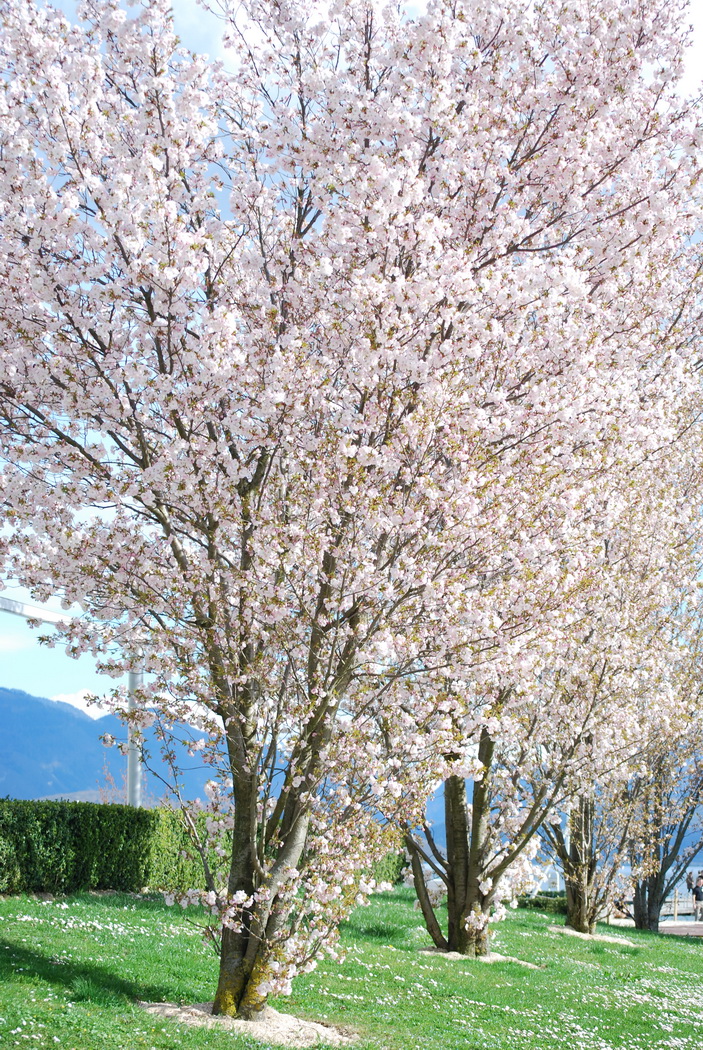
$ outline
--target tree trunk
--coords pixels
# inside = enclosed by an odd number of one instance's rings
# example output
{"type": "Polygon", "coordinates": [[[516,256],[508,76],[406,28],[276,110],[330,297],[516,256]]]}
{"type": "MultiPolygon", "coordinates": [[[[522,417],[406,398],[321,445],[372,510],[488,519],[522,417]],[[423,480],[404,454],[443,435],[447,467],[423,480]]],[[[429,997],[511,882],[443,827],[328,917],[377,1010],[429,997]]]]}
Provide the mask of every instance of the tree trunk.
{"type": "Polygon", "coordinates": [[[659,872],[635,882],[634,897],[634,916],[636,928],[653,932],[659,932],[660,913],[663,902],[663,880],[659,872]]]}
{"type": "Polygon", "coordinates": [[[579,932],[593,934],[595,927],[595,922],[592,918],[591,905],[588,882],[569,879],[568,881],[565,876],[567,912],[566,925],[579,932]]]}
{"type": "Polygon", "coordinates": [[[484,728],[480,737],[478,757],[483,769],[483,777],[473,782],[471,825],[467,819],[466,790],[465,779],[451,776],[445,783],[445,817],[447,833],[447,858],[450,881],[450,891],[448,895],[448,949],[471,957],[489,954],[489,919],[492,902],[492,885],[488,895],[482,892],[481,883],[485,875],[484,866],[489,826],[491,770],[495,745],[484,728]]]}
{"type": "Polygon", "coordinates": [[[659,932],[659,924],[662,901],[657,894],[650,895],[648,906],[648,929],[653,932],[659,932]]]}
{"type": "Polygon", "coordinates": [[[242,1000],[245,996],[252,970],[252,964],[246,959],[247,938],[242,934],[225,927],[222,932],[222,936],[218,985],[213,1007],[213,1013],[218,1015],[237,1016],[242,1000]]]}
{"type": "Polygon", "coordinates": [[[267,983],[273,973],[278,935],[287,915],[283,900],[276,895],[285,885],[285,873],[298,864],[304,848],[310,819],[309,811],[297,806],[286,840],[279,848],[278,856],[271,869],[269,878],[265,885],[268,892],[267,900],[257,902],[250,911],[242,933],[236,933],[225,928],[223,932],[218,988],[213,1007],[213,1014],[225,1014],[251,1021],[263,1019],[268,997],[267,983]]]}
{"type": "Polygon", "coordinates": [[[471,957],[478,957],[490,954],[490,939],[489,922],[492,903],[492,897],[487,896],[480,900],[475,901],[471,910],[464,921],[461,928],[461,938],[456,950],[462,954],[471,957]]]}
{"type": "Polygon", "coordinates": [[[288,784],[278,799],[281,804],[269,818],[275,824],[257,827],[256,815],[259,789],[256,762],[247,757],[257,733],[252,725],[245,725],[243,730],[235,724],[226,737],[233,779],[234,815],[228,895],[242,894],[254,900],[237,918],[237,929],[223,928],[222,932],[218,986],[213,1005],[213,1014],[233,1016],[252,1021],[263,1019],[271,981],[279,969],[281,931],[288,917],[290,901],[286,898],[288,874],[298,868],[306,843],[311,815],[311,804],[305,789],[314,781],[319,769],[320,754],[329,736],[329,727],[318,728],[321,709],[307,723],[295,759],[297,767],[302,770],[301,784],[295,790],[288,784]],[[263,861],[257,854],[257,839],[262,850],[265,844],[275,857],[264,874],[263,861]]]}
{"type": "Polygon", "coordinates": [[[492,884],[487,894],[482,891],[481,885],[486,875],[485,869],[490,817],[491,777],[495,744],[485,727],[480,734],[478,757],[484,772],[480,779],[473,782],[467,890],[461,920],[461,953],[473,956],[489,955],[490,947],[489,921],[494,889],[492,884]]]}
{"type": "Polygon", "coordinates": [[[448,927],[448,950],[465,954],[466,936],[463,921],[464,912],[466,907],[469,877],[469,829],[467,815],[466,787],[464,777],[452,776],[444,782],[445,822],[447,853],[448,890],[447,895],[448,927]]]}
{"type": "MultiPolygon", "coordinates": [[[[668,853],[661,836],[664,819],[663,784],[664,774],[661,762],[656,762],[652,769],[650,781],[645,790],[642,802],[644,827],[646,828],[645,848],[642,854],[642,860],[649,862],[650,874],[637,880],[634,891],[634,915],[636,928],[658,933],[661,908],[665,894],[665,886],[668,870],[682,843],[683,836],[680,837],[677,848],[673,854],[668,853]]],[[[631,862],[635,863],[634,849],[631,862]]]]}
{"type": "Polygon", "coordinates": [[[419,852],[416,844],[409,832],[406,836],[406,844],[410,857],[414,884],[418,900],[427,929],[431,936],[436,947],[442,950],[448,950],[448,942],[443,933],[435,914],[426,886],[419,852]]]}
{"type": "MultiPolygon", "coordinates": [[[[237,931],[224,926],[222,932],[218,986],[213,1006],[213,1013],[236,1017],[245,996],[254,965],[257,945],[252,945],[250,932],[253,919],[252,910],[243,915],[242,931],[237,931]]],[[[242,775],[235,777],[235,801],[231,861],[228,883],[229,896],[241,891],[249,898],[254,894],[256,887],[256,865],[251,834],[250,816],[252,809],[252,785],[250,776],[242,775]]]]}
{"type": "Polygon", "coordinates": [[[633,897],[633,909],[636,929],[647,929],[647,890],[644,879],[635,883],[633,897]]]}
{"type": "Polygon", "coordinates": [[[588,796],[581,796],[572,809],[569,820],[570,826],[570,845],[568,855],[563,866],[567,903],[567,913],[566,924],[578,932],[590,934],[594,932],[596,919],[596,903],[594,899],[594,880],[596,868],[596,859],[593,852],[593,802],[588,796]]]}

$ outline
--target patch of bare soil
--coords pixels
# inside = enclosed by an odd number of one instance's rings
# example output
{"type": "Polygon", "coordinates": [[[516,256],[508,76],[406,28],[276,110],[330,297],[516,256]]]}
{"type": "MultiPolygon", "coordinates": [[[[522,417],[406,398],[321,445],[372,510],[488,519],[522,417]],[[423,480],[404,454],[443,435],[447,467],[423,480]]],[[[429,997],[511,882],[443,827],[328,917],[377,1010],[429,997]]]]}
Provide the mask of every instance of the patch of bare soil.
{"type": "MultiPolygon", "coordinates": [[[[493,952],[488,953],[490,954],[474,957],[479,961],[484,963],[509,962],[517,963],[527,968],[538,970],[544,967],[514,957],[508,956],[493,952]]],[[[420,951],[434,953],[438,954],[445,958],[452,960],[463,960],[465,961],[471,957],[455,952],[451,952],[432,946],[420,947],[420,951]]]]}
{"type": "Polygon", "coordinates": [[[613,936],[601,934],[589,934],[580,932],[566,926],[562,926],[550,925],[548,928],[549,932],[558,933],[591,942],[606,942],[621,945],[636,947],[635,943],[625,937],[613,936]]]}
{"type": "Polygon", "coordinates": [[[184,1006],[172,1003],[149,1003],[141,1002],[140,1006],[153,1016],[174,1020],[179,1023],[234,1032],[267,1042],[286,1047],[299,1048],[313,1047],[322,1044],[337,1046],[346,1046],[356,1041],[357,1037],[354,1033],[336,1027],[303,1020],[292,1015],[283,1014],[267,1006],[261,1019],[254,1022],[223,1016],[212,1016],[212,1003],[200,1003],[184,1006]]]}

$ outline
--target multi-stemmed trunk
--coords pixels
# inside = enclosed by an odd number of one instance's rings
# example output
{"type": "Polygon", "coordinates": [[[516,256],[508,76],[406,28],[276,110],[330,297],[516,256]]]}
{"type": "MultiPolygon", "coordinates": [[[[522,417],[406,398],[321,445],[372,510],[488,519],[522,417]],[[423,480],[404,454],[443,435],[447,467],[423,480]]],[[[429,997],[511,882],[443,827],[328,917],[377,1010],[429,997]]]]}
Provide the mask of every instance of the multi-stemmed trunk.
{"type": "Polygon", "coordinates": [[[406,842],[410,855],[416,891],[426,925],[436,947],[469,956],[487,955],[490,949],[488,922],[494,899],[494,882],[485,893],[481,886],[488,835],[490,784],[490,773],[495,745],[485,730],[481,737],[478,756],[484,771],[483,778],[473,783],[471,823],[468,818],[465,779],[454,775],[444,782],[446,844],[446,858],[439,852],[429,830],[425,828],[430,854],[425,853],[411,834],[406,836],[406,842]],[[446,887],[448,919],[446,937],[442,930],[426,887],[422,864],[423,857],[428,860],[446,887]]]}
{"type": "MultiPolygon", "coordinates": [[[[482,779],[474,782],[472,800],[472,814],[470,827],[467,817],[466,792],[465,781],[459,777],[450,777],[444,784],[447,851],[447,865],[449,874],[447,898],[448,916],[448,949],[470,956],[485,955],[490,950],[488,922],[493,901],[492,885],[488,894],[481,891],[481,855],[485,845],[488,827],[488,773],[482,779]]],[[[489,770],[494,746],[487,734],[483,746],[484,769],[489,770]]]]}
{"type": "MultiPolygon", "coordinates": [[[[489,922],[502,877],[533,840],[562,785],[563,773],[533,788],[529,802],[521,811],[522,819],[517,828],[513,820],[514,812],[508,805],[508,821],[504,820],[503,806],[515,797],[505,798],[506,785],[523,802],[521,778],[508,765],[509,779],[505,779],[506,762],[485,725],[479,737],[477,757],[482,773],[472,784],[470,818],[468,814],[466,781],[463,777],[451,776],[444,783],[446,852],[439,848],[428,826],[423,827],[424,839],[407,830],[406,845],[410,856],[416,892],[427,928],[437,948],[472,956],[488,955],[490,947],[489,922]],[[424,864],[446,890],[448,920],[445,934],[439,922],[425,878],[424,864]]],[[[499,711],[510,690],[502,690],[498,696],[495,710],[499,711]]]]}
{"type": "Polygon", "coordinates": [[[640,856],[633,842],[631,850],[631,862],[633,870],[640,869],[640,877],[634,880],[633,907],[635,926],[639,929],[658,933],[661,908],[667,892],[667,873],[681,850],[688,821],[672,837],[671,830],[665,831],[664,804],[664,763],[656,761],[651,765],[649,783],[638,785],[641,810],[640,856]]]}
{"type": "Polygon", "coordinates": [[[582,871],[568,879],[565,875],[567,916],[566,925],[578,932],[589,934],[594,932],[596,924],[592,903],[592,886],[587,877],[582,871]]]}
{"type": "MultiPolygon", "coordinates": [[[[226,926],[222,930],[219,979],[212,1012],[255,1021],[264,1016],[267,999],[266,987],[277,963],[275,947],[288,910],[285,902],[279,895],[286,871],[296,867],[304,849],[310,814],[299,810],[294,823],[281,847],[265,884],[267,894],[252,905],[242,916],[241,928],[233,929],[226,926]]],[[[235,824],[232,837],[232,858],[228,886],[230,897],[242,890],[249,898],[255,893],[257,886],[256,873],[259,866],[250,842],[247,814],[238,821],[237,817],[238,807],[235,811],[235,824]]]]}
{"type": "MultiPolygon", "coordinates": [[[[254,1008],[255,993],[251,979],[254,966],[253,952],[255,947],[247,930],[237,930],[224,926],[221,935],[220,968],[217,991],[214,1002],[213,1011],[217,1014],[235,1015],[242,1009],[249,1015],[255,1016],[262,1011],[254,1008]]],[[[255,891],[255,858],[249,830],[249,818],[246,805],[249,789],[243,777],[239,787],[232,834],[232,851],[227,893],[231,896],[240,891],[250,898],[255,891]]]]}
{"type": "Polygon", "coordinates": [[[305,788],[314,782],[319,766],[320,749],[328,738],[330,728],[310,719],[289,762],[287,773],[269,818],[256,817],[260,789],[258,765],[250,756],[250,741],[255,739],[252,724],[231,720],[228,725],[227,746],[233,781],[234,810],[227,892],[230,899],[238,895],[250,900],[233,926],[222,926],[219,979],[212,1012],[254,1021],[264,1017],[270,980],[278,968],[281,936],[290,911],[288,874],[298,868],[305,848],[311,815],[309,795],[305,788]],[[296,769],[298,773],[298,787],[294,786],[296,769]]]}
{"type": "MultiPolygon", "coordinates": [[[[233,780],[234,818],[228,886],[229,898],[237,894],[252,899],[234,928],[222,927],[220,973],[212,1012],[254,1021],[263,1017],[271,979],[280,967],[281,939],[291,908],[288,874],[298,869],[306,844],[311,816],[311,798],[320,773],[321,756],[330,739],[340,695],[349,675],[356,643],[352,636],[330,673],[336,688],[332,691],[321,688],[320,670],[325,633],[318,620],[323,614],[336,564],[335,545],[340,542],[344,528],[338,527],[333,547],[325,552],[315,620],[311,628],[307,664],[307,685],[318,699],[292,747],[283,784],[273,791],[277,750],[275,733],[267,748],[274,761],[265,760],[268,790],[275,799],[271,813],[258,816],[262,749],[255,711],[259,685],[253,678],[240,692],[238,706],[229,702],[229,690],[220,680],[220,664],[214,649],[210,650],[213,679],[220,681],[222,701],[219,712],[224,720],[229,765],[233,780]]],[[[251,496],[267,471],[268,458],[263,456],[251,482],[240,482],[243,521],[246,525],[241,568],[248,569],[253,559],[248,543],[252,533],[251,496]]],[[[255,662],[257,643],[251,642],[241,649],[241,670],[247,670],[255,662]]],[[[246,622],[247,590],[241,590],[240,622],[246,622]]],[[[359,604],[347,617],[352,628],[358,623],[359,604]]],[[[283,697],[288,677],[287,667],[281,687],[283,697]]]]}
{"type": "Polygon", "coordinates": [[[691,834],[691,825],[699,809],[703,780],[703,770],[699,761],[685,766],[683,761],[679,764],[669,756],[660,754],[649,766],[646,785],[641,792],[641,813],[639,834],[631,846],[630,857],[633,870],[639,872],[634,881],[633,903],[635,926],[639,929],[658,932],[662,905],[703,845],[703,837],[699,828],[693,846],[685,850],[683,845],[691,834]]]}
{"type": "Polygon", "coordinates": [[[594,932],[600,901],[596,886],[597,859],[594,844],[594,820],[595,816],[594,801],[590,795],[583,794],[574,801],[568,819],[568,837],[559,826],[546,824],[543,831],[546,841],[550,844],[562,869],[565,884],[567,913],[566,925],[578,932],[590,934],[594,932]]]}

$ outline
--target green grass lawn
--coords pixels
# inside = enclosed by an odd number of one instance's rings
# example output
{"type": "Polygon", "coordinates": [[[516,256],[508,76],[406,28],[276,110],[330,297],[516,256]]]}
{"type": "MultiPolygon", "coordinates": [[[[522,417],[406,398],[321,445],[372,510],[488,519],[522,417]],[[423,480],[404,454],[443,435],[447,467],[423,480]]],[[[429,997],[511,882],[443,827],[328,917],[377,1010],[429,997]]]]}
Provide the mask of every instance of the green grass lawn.
{"type": "MultiPolygon", "coordinates": [[[[357,910],[342,930],[347,956],[342,963],[324,962],[314,973],[295,981],[292,997],[274,1002],[275,1008],[311,1019],[337,1023],[359,1032],[359,1050],[445,1050],[449,1048],[517,1050],[563,1048],[570,1050],[698,1048],[703,1040],[703,941],[622,931],[636,946],[584,942],[548,931],[547,926],[562,919],[519,910],[498,927],[493,949],[544,966],[534,971],[509,961],[488,965],[468,960],[456,961],[418,951],[429,942],[409,890],[401,889],[374,897],[371,906],[357,910]]],[[[212,999],[216,978],[216,960],[180,908],[166,908],[160,901],[122,895],[96,896],[83,894],[45,902],[25,897],[0,900],[0,1048],[62,1048],[66,1050],[218,1050],[263,1047],[259,1041],[153,1019],[135,1006],[135,1000],[196,1002],[212,999]]]]}

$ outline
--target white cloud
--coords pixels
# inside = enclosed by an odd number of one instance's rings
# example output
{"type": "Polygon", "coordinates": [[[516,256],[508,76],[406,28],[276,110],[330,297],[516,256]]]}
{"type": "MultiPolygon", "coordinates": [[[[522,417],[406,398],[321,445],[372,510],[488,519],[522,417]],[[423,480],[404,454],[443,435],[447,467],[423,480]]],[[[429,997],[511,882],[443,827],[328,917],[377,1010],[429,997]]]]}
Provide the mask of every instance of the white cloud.
{"type": "Polygon", "coordinates": [[[87,705],[86,696],[91,695],[89,690],[81,690],[73,693],[53,695],[50,700],[67,703],[77,708],[87,714],[93,719],[97,719],[108,713],[106,708],[98,704],[87,705]]]}
{"type": "Polygon", "coordinates": [[[19,634],[5,634],[0,637],[0,653],[9,653],[16,652],[33,647],[35,640],[19,634]]]}
{"type": "Polygon", "coordinates": [[[202,7],[194,0],[173,0],[172,7],[175,28],[183,47],[201,54],[208,54],[212,59],[224,58],[226,53],[222,41],[222,35],[227,26],[227,22],[210,11],[202,7]]]}

